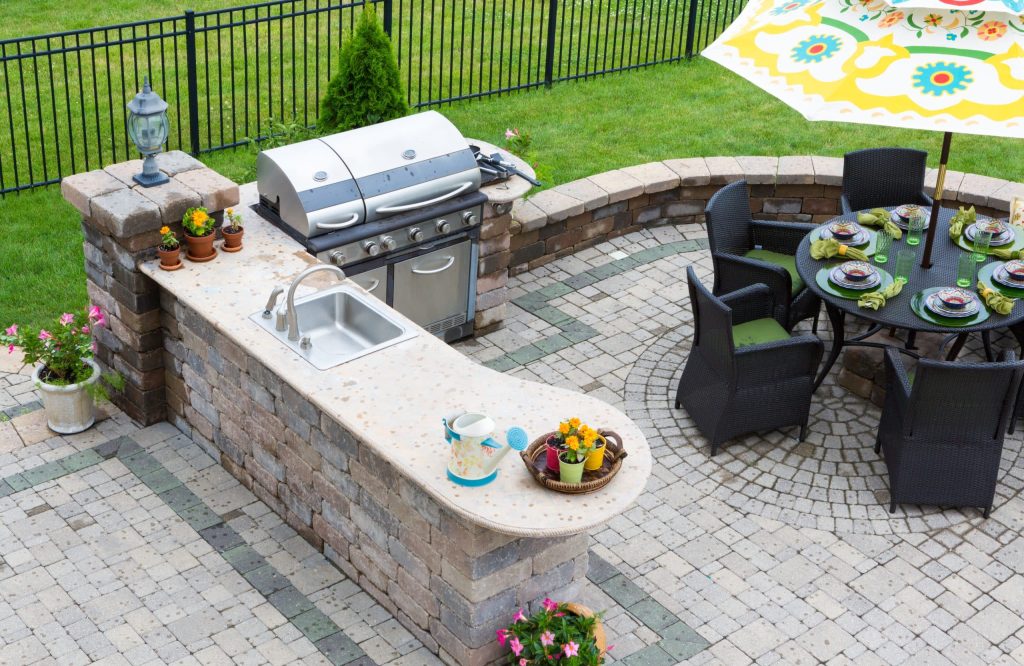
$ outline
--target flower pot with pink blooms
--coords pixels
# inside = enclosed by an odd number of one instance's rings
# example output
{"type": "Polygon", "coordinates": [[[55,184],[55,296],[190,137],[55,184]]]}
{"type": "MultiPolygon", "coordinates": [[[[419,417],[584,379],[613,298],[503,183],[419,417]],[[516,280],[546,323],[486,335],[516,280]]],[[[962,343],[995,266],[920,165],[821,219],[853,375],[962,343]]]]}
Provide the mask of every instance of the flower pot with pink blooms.
{"type": "Polygon", "coordinates": [[[553,666],[595,666],[602,664],[607,650],[606,638],[600,615],[583,605],[574,603],[557,603],[546,597],[535,614],[526,616],[522,610],[518,611],[509,627],[496,631],[499,644],[507,650],[507,663],[519,666],[538,664],[549,664],[553,666]]]}
{"type": "Polygon", "coordinates": [[[35,328],[13,324],[0,335],[0,342],[7,346],[9,354],[20,348],[26,364],[38,363],[33,374],[33,380],[40,393],[49,429],[62,434],[80,433],[92,426],[95,421],[95,399],[109,399],[108,387],[120,390],[124,386],[123,378],[116,374],[104,373],[93,359],[95,347],[92,337],[94,329],[105,325],[104,315],[97,306],[90,306],[84,314],[63,313],[53,327],[35,328]]]}

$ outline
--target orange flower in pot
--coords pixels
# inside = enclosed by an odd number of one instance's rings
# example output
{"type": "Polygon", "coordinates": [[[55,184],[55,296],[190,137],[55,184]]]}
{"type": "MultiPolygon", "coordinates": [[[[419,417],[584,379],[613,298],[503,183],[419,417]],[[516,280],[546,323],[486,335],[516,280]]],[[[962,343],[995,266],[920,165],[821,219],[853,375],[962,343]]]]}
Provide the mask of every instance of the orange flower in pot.
{"type": "Polygon", "coordinates": [[[161,243],[157,250],[160,261],[160,268],[166,270],[172,271],[181,268],[182,264],[180,257],[180,243],[175,234],[169,227],[165,225],[158,231],[161,235],[161,243]]]}
{"type": "Polygon", "coordinates": [[[201,262],[212,260],[216,255],[216,251],[212,245],[215,238],[215,224],[204,207],[188,208],[183,217],[183,225],[185,229],[185,237],[188,248],[186,256],[192,261],[201,262]]]}
{"type": "Polygon", "coordinates": [[[227,208],[225,211],[225,224],[222,228],[222,232],[224,240],[222,248],[225,252],[236,252],[242,250],[242,238],[244,233],[242,217],[239,213],[235,212],[234,208],[227,208]]]}

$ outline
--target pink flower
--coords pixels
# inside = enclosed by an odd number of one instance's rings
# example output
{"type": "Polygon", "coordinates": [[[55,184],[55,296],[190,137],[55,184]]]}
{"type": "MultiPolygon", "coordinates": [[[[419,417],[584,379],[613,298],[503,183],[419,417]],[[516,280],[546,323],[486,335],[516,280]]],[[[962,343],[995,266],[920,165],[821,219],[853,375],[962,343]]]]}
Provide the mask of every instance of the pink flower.
{"type": "Polygon", "coordinates": [[[549,646],[554,644],[555,636],[552,632],[548,630],[543,633],[540,637],[540,640],[543,646],[549,646]]]}
{"type": "Polygon", "coordinates": [[[575,641],[571,641],[568,643],[563,645],[562,648],[566,657],[570,657],[578,655],[579,646],[575,641]]]}
{"type": "Polygon", "coordinates": [[[525,658],[520,658],[519,662],[519,666],[527,666],[528,662],[529,661],[525,658]]]}
{"type": "Polygon", "coordinates": [[[18,327],[17,324],[12,325],[6,329],[5,333],[10,336],[12,336],[17,335],[18,331],[18,327]]]}
{"type": "Polygon", "coordinates": [[[86,335],[90,333],[90,329],[89,326],[85,325],[81,327],[81,333],[86,335]]]}
{"type": "Polygon", "coordinates": [[[98,350],[95,340],[91,343],[90,347],[92,352],[97,352],[98,350]]]}
{"type": "Polygon", "coordinates": [[[496,629],[497,640],[503,648],[506,644],[508,631],[505,629],[496,629]]]}
{"type": "Polygon", "coordinates": [[[74,315],[70,313],[65,313],[61,315],[59,320],[62,325],[66,326],[70,324],[74,321],[74,315]]]}
{"type": "Polygon", "coordinates": [[[51,333],[44,329],[39,332],[38,339],[42,341],[54,339],[54,337],[51,333]]]}
{"type": "Polygon", "coordinates": [[[513,132],[513,130],[509,128],[507,128],[505,134],[506,139],[510,139],[514,137],[515,136],[515,132],[513,132]]]}
{"type": "Polygon", "coordinates": [[[518,637],[513,637],[509,644],[510,648],[517,657],[520,655],[524,648],[520,641],[518,637]]]}
{"type": "Polygon", "coordinates": [[[9,354],[13,354],[14,350],[15,350],[15,346],[14,344],[10,344],[8,348],[9,354]]]}
{"type": "Polygon", "coordinates": [[[546,611],[551,612],[557,610],[558,604],[549,598],[545,598],[542,603],[543,606],[546,611]]]}
{"type": "Polygon", "coordinates": [[[103,316],[99,306],[93,305],[88,308],[88,317],[91,319],[98,319],[103,316]]]}
{"type": "Polygon", "coordinates": [[[524,621],[526,620],[526,616],[524,614],[522,609],[519,609],[513,619],[514,622],[524,621]]]}

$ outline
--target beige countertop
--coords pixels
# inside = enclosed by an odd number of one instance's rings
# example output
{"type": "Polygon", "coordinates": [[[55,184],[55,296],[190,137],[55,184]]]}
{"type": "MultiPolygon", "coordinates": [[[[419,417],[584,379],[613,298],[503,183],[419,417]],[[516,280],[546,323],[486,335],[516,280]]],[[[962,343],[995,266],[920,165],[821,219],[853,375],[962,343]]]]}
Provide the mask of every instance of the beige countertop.
{"type": "MultiPolygon", "coordinates": [[[[534,537],[557,536],[582,532],[603,523],[624,510],[640,495],[652,470],[649,447],[639,428],[622,412],[594,398],[565,389],[515,378],[481,366],[409,321],[402,320],[418,333],[417,337],[321,372],[248,318],[263,307],[274,285],[288,286],[293,278],[315,261],[300,245],[248,208],[257,200],[255,183],[241,187],[241,205],[246,229],[243,252],[221,254],[208,264],[185,261],[184,269],[172,272],[160,270],[155,260],[142,265],[144,272],[211,323],[218,331],[248,350],[276,374],[447,507],[472,522],[501,533],[534,537]],[[481,487],[462,487],[446,478],[449,448],[443,436],[442,417],[456,410],[482,412],[495,419],[499,441],[513,424],[525,428],[531,440],[556,428],[559,421],[576,415],[594,427],[614,430],[621,435],[629,455],[617,477],[601,491],[584,495],[563,495],[537,485],[514,450],[501,461],[496,481],[481,487]]],[[[309,278],[296,293],[302,296],[329,283],[309,278]]]]}

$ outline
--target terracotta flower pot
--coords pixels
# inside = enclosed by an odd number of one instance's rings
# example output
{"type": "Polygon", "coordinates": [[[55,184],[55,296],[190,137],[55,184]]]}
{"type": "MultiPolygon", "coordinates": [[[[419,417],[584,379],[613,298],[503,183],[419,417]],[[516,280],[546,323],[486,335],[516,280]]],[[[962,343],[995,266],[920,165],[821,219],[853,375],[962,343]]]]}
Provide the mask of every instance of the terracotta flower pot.
{"type": "Polygon", "coordinates": [[[77,384],[65,385],[48,384],[42,378],[45,369],[43,365],[36,366],[33,376],[34,383],[39,390],[46,415],[48,428],[62,434],[72,434],[84,431],[95,423],[94,400],[85,387],[100,381],[101,371],[98,365],[90,358],[83,361],[92,368],[92,373],[88,379],[77,384]]]}
{"type": "Polygon", "coordinates": [[[192,236],[186,232],[185,237],[188,246],[188,250],[186,256],[191,260],[200,262],[205,261],[209,261],[215,257],[216,251],[213,246],[216,234],[212,233],[202,236],[192,236]]]}
{"type": "Polygon", "coordinates": [[[180,246],[170,249],[166,249],[162,246],[157,250],[160,261],[160,267],[165,270],[176,270],[181,267],[180,252],[180,246]]]}
{"type": "Polygon", "coordinates": [[[244,234],[244,228],[239,228],[238,232],[232,232],[229,226],[221,229],[224,240],[222,249],[227,252],[236,252],[242,249],[242,238],[244,234]]]}
{"type": "MultiPolygon", "coordinates": [[[[593,632],[596,646],[603,656],[607,650],[607,640],[601,619],[598,617],[595,621],[593,632]]],[[[591,617],[596,614],[588,607],[574,602],[570,602],[565,605],[566,610],[580,617],[591,617]]]]}

